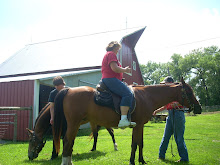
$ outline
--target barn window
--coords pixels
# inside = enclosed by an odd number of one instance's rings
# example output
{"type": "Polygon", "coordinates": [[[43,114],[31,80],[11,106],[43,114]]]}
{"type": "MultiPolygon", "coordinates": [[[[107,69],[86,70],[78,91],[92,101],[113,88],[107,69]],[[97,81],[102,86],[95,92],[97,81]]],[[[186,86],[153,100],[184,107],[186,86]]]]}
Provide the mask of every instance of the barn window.
{"type": "Polygon", "coordinates": [[[136,63],[137,62],[133,61],[133,70],[137,71],[136,70],[136,63]]]}

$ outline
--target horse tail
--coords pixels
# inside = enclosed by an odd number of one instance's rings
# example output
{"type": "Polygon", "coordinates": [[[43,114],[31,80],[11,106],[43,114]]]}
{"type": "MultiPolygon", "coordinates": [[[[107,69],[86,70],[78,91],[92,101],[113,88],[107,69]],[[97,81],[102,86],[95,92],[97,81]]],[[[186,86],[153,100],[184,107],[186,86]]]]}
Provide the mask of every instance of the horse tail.
{"type": "Polygon", "coordinates": [[[55,99],[54,106],[54,122],[53,126],[54,138],[54,142],[56,150],[56,153],[59,153],[60,149],[60,140],[63,129],[63,125],[65,125],[66,121],[64,114],[63,107],[63,102],[64,98],[67,93],[69,89],[68,88],[64,88],[66,89],[61,90],[57,95],[55,99]]]}

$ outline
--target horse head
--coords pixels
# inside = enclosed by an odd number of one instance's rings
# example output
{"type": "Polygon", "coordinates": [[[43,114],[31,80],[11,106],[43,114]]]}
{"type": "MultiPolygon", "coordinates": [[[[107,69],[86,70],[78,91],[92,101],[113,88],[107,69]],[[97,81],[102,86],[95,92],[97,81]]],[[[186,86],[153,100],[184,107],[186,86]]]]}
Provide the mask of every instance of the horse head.
{"type": "Polygon", "coordinates": [[[180,102],[181,104],[187,106],[185,107],[189,107],[189,112],[193,111],[194,114],[201,114],[202,110],[200,103],[199,103],[194,94],[192,87],[183,80],[183,76],[181,79],[182,86],[181,93],[181,99],[180,97],[181,102],[180,102]]]}
{"type": "Polygon", "coordinates": [[[41,151],[44,146],[46,142],[47,141],[43,141],[43,139],[39,139],[36,135],[35,132],[27,128],[28,133],[29,137],[29,143],[28,154],[29,160],[32,160],[38,157],[39,152],[41,151]]]}

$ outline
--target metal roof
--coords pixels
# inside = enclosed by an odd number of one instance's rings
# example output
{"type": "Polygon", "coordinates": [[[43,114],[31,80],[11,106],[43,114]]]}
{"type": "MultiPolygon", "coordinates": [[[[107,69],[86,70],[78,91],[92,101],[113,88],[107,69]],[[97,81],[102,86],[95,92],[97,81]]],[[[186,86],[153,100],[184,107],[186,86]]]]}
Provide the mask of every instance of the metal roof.
{"type": "Polygon", "coordinates": [[[10,75],[14,75],[43,72],[46,71],[61,70],[71,68],[78,68],[94,66],[101,66],[102,59],[106,51],[105,49],[108,43],[112,41],[119,41],[139,31],[143,30],[144,28],[136,30],[134,29],[109,32],[98,33],[89,35],[79,36],[62,39],[31,44],[27,45],[22,49],[16,53],[7,60],[0,65],[0,78],[6,76],[10,75]]]}

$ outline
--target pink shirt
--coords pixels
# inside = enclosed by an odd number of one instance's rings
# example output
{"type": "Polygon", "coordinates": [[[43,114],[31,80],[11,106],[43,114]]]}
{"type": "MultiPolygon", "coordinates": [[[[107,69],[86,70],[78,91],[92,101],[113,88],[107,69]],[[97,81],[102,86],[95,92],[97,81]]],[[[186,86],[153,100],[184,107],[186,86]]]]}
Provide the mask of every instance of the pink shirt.
{"type": "Polygon", "coordinates": [[[105,55],[102,62],[102,70],[101,68],[102,75],[102,79],[107,78],[116,78],[120,80],[121,81],[123,77],[123,73],[117,73],[112,70],[110,66],[110,63],[113,61],[115,61],[120,68],[121,66],[121,65],[117,58],[116,54],[113,52],[112,51],[108,51],[105,55]]]}

